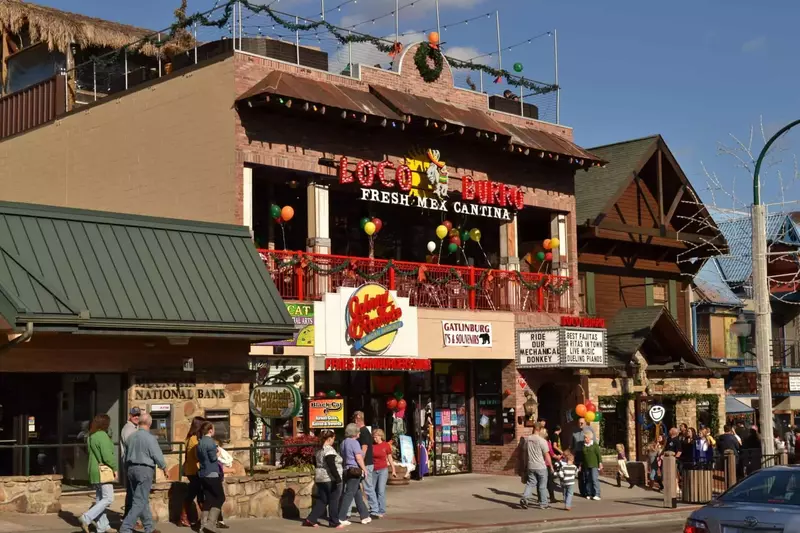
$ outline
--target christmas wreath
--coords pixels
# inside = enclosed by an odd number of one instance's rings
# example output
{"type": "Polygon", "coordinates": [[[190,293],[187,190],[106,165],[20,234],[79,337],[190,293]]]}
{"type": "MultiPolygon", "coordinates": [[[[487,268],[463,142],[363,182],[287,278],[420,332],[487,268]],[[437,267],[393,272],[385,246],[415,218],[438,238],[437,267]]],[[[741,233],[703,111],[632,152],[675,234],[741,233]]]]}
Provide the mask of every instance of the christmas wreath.
{"type": "Polygon", "coordinates": [[[418,48],[415,54],[414,59],[415,64],[423,80],[429,83],[438,80],[442,72],[444,60],[443,55],[440,50],[431,46],[427,43],[422,43],[418,48]],[[432,60],[433,67],[430,66],[428,59],[432,60]]]}

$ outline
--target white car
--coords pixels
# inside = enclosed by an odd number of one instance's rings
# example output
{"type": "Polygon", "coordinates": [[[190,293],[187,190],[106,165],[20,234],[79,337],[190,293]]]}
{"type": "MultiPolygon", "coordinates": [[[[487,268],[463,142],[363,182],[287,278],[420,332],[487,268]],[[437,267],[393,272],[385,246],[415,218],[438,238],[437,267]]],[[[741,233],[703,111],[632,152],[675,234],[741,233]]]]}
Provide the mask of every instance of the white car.
{"type": "Polygon", "coordinates": [[[692,513],[685,524],[684,533],[800,533],[800,466],[777,466],[758,471],[745,478],[706,506],[692,513]]]}

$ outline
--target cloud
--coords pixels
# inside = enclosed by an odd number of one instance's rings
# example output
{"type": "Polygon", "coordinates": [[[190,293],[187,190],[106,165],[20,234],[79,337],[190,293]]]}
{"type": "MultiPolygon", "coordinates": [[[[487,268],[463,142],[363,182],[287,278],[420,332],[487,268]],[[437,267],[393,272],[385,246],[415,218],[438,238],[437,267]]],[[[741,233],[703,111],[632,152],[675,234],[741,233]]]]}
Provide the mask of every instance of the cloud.
{"type": "Polygon", "coordinates": [[[444,50],[445,54],[450,57],[464,61],[468,61],[478,56],[481,56],[482,54],[479,50],[473,47],[465,46],[455,46],[444,50]]]}
{"type": "Polygon", "coordinates": [[[766,51],[767,47],[767,40],[766,36],[760,36],[755,38],[754,38],[747,41],[742,45],[741,50],[744,53],[756,53],[766,51]]]}
{"type": "MultiPolygon", "coordinates": [[[[337,25],[347,28],[359,24],[357,30],[370,33],[370,27],[394,25],[393,16],[384,16],[393,12],[395,5],[394,0],[369,0],[369,3],[360,2],[356,4],[351,4],[342,9],[343,15],[337,25]],[[384,17],[372,24],[371,20],[379,17],[384,17]]],[[[405,33],[404,24],[410,21],[416,21],[427,18],[433,22],[434,12],[432,3],[415,0],[400,0],[400,17],[401,33],[405,33]]],[[[449,11],[470,9],[488,0],[439,0],[441,16],[446,19],[449,11]]]]}

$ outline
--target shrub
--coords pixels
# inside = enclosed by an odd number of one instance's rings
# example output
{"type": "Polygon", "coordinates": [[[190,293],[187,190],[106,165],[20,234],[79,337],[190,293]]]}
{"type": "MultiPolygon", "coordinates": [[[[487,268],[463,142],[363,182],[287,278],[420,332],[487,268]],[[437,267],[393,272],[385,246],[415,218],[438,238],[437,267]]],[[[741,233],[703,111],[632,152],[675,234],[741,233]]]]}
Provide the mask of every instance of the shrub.
{"type": "Polygon", "coordinates": [[[318,442],[318,438],[307,435],[303,435],[298,437],[287,437],[283,439],[284,443],[289,446],[283,449],[282,460],[282,466],[287,468],[292,467],[314,466],[314,458],[318,442]]]}

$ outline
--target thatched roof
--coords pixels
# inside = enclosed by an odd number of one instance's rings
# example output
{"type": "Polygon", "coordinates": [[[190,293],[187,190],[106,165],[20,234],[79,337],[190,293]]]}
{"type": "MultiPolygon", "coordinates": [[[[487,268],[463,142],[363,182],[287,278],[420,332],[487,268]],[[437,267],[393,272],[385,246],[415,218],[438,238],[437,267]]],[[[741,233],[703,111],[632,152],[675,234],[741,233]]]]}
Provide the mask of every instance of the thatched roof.
{"type": "MultiPolygon", "coordinates": [[[[46,42],[49,49],[65,52],[71,43],[75,43],[82,48],[95,47],[119,48],[134,43],[155,32],[145,29],[34,4],[17,0],[0,0],[0,24],[14,34],[19,34],[26,26],[33,42],[46,42]]],[[[155,55],[157,51],[155,47],[146,43],[140,51],[148,55],[155,55]]]]}

